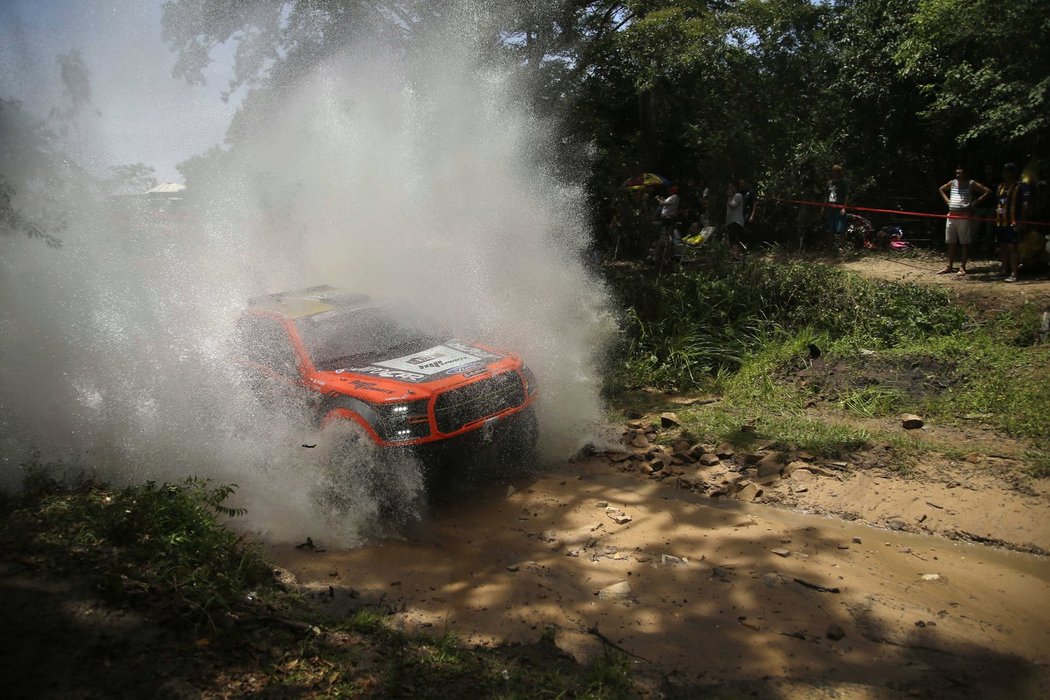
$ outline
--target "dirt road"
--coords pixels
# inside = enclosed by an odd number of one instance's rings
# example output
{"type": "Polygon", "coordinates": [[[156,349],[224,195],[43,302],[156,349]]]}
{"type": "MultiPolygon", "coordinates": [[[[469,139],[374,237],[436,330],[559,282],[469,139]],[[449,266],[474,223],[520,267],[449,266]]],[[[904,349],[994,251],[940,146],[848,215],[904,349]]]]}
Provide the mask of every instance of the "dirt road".
{"type": "Polygon", "coordinates": [[[1022,277],[1017,283],[1005,283],[1002,278],[992,274],[1000,268],[997,261],[975,260],[968,266],[969,274],[962,276],[955,274],[937,274],[945,265],[944,259],[932,256],[910,257],[890,253],[886,254],[866,254],[857,259],[841,263],[842,267],[866,277],[891,281],[900,281],[948,286],[964,302],[986,311],[999,311],[1026,303],[1031,303],[1050,311],[1050,281],[1044,274],[1033,277],[1022,277]]]}
{"type": "Polygon", "coordinates": [[[534,641],[548,628],[555,630],[557,645],[580,659],[594,656],[604,639],[630,654],[641,677],[650,679],[652,690],[690,695],[709,686],[777,697],[895,697],[899,696],[1048,697],[1050,686],[1050,560],[927,536],[896,532],[754,504],[707,499],[664,482],[646,481],[610,470],[607,462],[595,457],[517,482],[509,495],[503,485],[443,505],[411,532],[349,551],[308,552],[284,546],[271,552],[327,610],[340,616],[369,603],[394,607],[401,626],[436,634],[452,629],[467,642],[534,641]]]}

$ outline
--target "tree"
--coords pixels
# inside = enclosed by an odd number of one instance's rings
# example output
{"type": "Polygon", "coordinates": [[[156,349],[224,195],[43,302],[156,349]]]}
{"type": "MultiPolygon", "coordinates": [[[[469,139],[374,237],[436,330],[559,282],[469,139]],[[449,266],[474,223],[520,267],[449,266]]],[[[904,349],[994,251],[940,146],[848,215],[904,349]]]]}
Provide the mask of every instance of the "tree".
{"type": "Polygon", "coordinates": [[[1045,145],[1050,131],[1050,46],[1046,39],[1050,32],[1050,4],[1040,0],[918,0],[905,26],[905,35],[894,55],[903,75],[914,81],[928,101],[922,115],[948,126],[959,146],[1010,147],[1027,153],[1045,145]]]}

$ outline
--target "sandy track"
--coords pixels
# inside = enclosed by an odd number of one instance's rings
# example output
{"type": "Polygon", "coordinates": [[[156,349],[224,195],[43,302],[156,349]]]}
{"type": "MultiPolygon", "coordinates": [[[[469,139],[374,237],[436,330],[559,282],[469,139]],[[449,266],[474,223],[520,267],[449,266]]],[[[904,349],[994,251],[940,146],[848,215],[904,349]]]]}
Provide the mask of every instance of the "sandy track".
{"type": "Polygon", "coordinates": [[[400,625],[433,633],[453,630],[469,642],[533,641],[548,627],[556,629],[558,645],[580,659],[591,657],[601,645],[595,630],[632,655],[642,677],[663,678],[677,689],[726,684],[779,696],[893,697],[909,693],[993,697],[1047,697],[1050,690],[1050,561],[1043,558],[736,502],[720,503],[665,485],[611,472],[600,459],[569,465],[518,483],[515,494],[492,490],[445,504],[401,539],[386,539],[354,550],[317,553],[282,546],[271,551],[332,614],[343,615],[365,604],[379,603],[397,608],[400,625]],[[600,598],[597,591],[626,581],[631,591],[626,597],[600,598]],[[603,502],[622,509],[632,520],[621,526],[608,516],[603,502]],[[838,593],[817,591],[795,580],[840,589],[838,593]],[[846,635],[837,641],[827,636],[836,624],[846,635]]]}

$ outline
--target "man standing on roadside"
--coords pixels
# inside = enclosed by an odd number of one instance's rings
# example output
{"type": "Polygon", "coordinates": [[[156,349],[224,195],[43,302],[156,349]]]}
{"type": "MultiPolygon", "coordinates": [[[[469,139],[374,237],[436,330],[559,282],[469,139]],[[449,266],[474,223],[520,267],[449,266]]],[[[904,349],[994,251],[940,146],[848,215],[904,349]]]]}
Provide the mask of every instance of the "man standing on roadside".
{"type": "Polygon", "coordinates": [[[835,237],[836,245],[839,252],[844,252],[844,237],[847,226],[846,213],[851,193],[849,183],[844,177],[844,169],[840,164],[834,164],[831,170],[831,178],[827,184],[828,193],[826,199],[827,208],[826,219],[828,231],[835,237]]]}
{"type": "Polygon", "coordinates": [[[1007,273],[1006,282],[1016,282],[1019,270],[1019,245],[1021,232],[1028,215],[1029,197],[1028,188],[1018,181],[1018,166],[1013,163],[1007,163],[1003,169],[1003,179],[996,191],[996,237],[999,244],[1000,255],[1003,265],[1003,271],[1007,273]]]}
{"type": "Polygon", "coordinates": [[[958,275],[967,275],[966,267],[973,229],[972,211],[991,192],[986,186],[968,177],[965,167],[959,164],[955,171],[955,178],[940,187],[939,192],[948,207],[948,215],[946,220],[945,239],[948,246],[947,266],[937,274],[948,274],[954,272],[954,263],[957,246],[961,246],[960,263],[958,275]]]}

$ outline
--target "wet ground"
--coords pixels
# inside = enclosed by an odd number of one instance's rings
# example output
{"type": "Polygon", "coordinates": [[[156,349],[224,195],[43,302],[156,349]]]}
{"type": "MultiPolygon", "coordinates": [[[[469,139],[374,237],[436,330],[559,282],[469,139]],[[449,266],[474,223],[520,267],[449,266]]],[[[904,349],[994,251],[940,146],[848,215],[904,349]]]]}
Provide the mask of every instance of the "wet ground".
{"type": "Polygon", "coordinates": [[[552,471],[448,501],[408,532],[351,550],[319,552],[287,546],[271,548],[274,559],[295,574],[312,599],[338,617],[370,604],[396,610],[395,624],[439,635],[452,629],[466,642],[533,641],[550,629],[560,647],[583,661],[609,642],[631,656],[640,676],[655,679],[653,687],[676,688],[687,695],[706,685],[777,697],[894,697],[899,696],[1048,697],[1050,688],[1050,560],[1037,556],[789,511],[765,505],[705,498],[668,482],[649,481],[611,470],[607,461],[597,458],[556,467],[552,471]]]}

